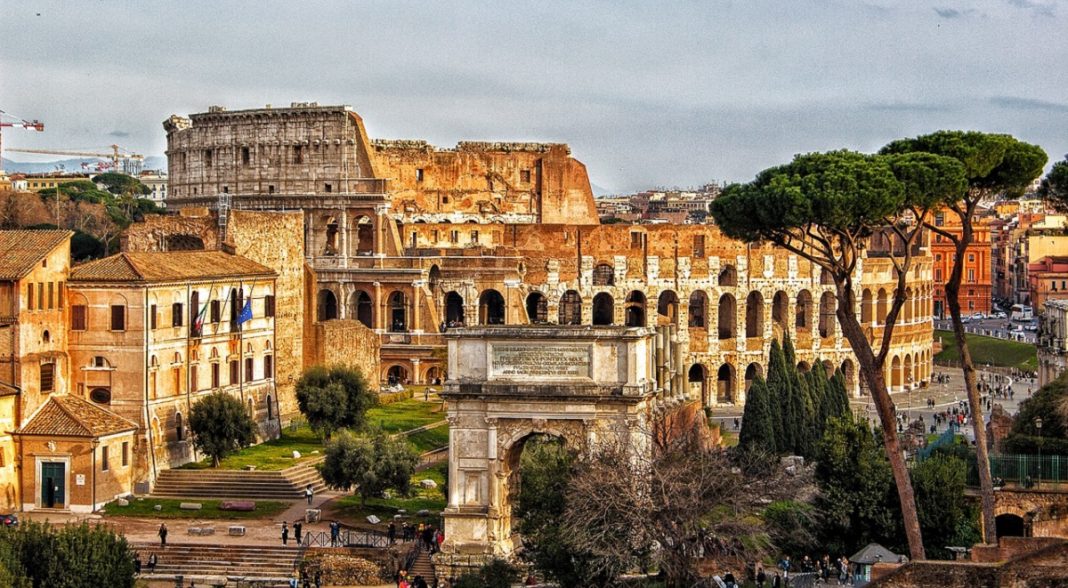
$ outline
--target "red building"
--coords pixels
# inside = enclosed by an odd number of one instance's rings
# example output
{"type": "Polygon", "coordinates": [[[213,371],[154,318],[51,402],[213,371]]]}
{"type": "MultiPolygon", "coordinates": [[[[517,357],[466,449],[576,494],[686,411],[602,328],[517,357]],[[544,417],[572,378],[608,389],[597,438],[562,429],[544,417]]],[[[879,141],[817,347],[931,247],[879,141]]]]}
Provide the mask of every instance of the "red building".
{"type": "MultiPolygon", "coordinates": [[[[989,219],[976,217],[973,222],[973,241],[966,250],[959,297],[962,313],[966,315],[979,312],[984,313],[991,313],[992,282],[991,239],[989,219]]],[[[934,292],[933,300],[935,317],[944,318],[950,316],[945,296],[945,284],[949,279],[955,260],[955,246],[952,240],[933,232],[931,240],[931,253],[934,259],[933,270],[934,292]]],[[[934,212],[934,225],[947,233],[957,236],[962,235],[962,228],[957,214],[944,209],[934,212]]]]}
{"type": "Polygon", "coordinates": [[[1042,311],[1046,301],[1054,299],[1068,299],[1068,256],[1046,256],[1033,263],[1028,264],[1028,276],[1030,299],[1036,312],[1042,311]]]}

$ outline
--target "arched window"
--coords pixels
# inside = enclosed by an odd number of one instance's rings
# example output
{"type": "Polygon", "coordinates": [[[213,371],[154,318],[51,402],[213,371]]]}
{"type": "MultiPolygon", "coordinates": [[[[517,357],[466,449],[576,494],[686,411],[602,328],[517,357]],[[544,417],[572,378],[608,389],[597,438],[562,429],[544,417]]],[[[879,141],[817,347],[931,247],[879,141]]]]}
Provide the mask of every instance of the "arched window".
{"type": "Polygon", "coordinates": [[[821,295],[820,306],[819,329],[820,336],[824,338],[833,336],[835,332],[834,326],[836,321],[836,300],[834,295],[829,292],[825,292],[821,295]]]}
{"type": "Polygon", "coordinates": [[[404,293],[399,291],[394,291],[390,296],[388,300],[390,319],[389,330],[392,332],[405,332],[408,330],[407,321],[407,308],[406,297],[404,293]]]}
{"type": "Polygon", "coordinates": [[[762,337],[764,329],[764,301],[761,293],[757,291],[752,291],[748,296],[746,302],[746,338],[753,338],[762,337]]]}
{"type": "Polygon", "coordinates": [[[185,434],[183,421],[183,417],[181,412],[176,412],[174,417],[176,437],[177,441],[183,441],[185,434]]]}
{"type": "Polygon", "coordinates": [[[630,327],[642,327],[646,326],[646,300],[645,295],[641,292],[636,290],[630,292],[627,296],[625,302],[625,326],[630,327]]]}
{"type": "Polygon", "coordinates": [[[369,294],[361,290],[358,290],[352,293],[352,305],[351,316],[353,316],[360,322],[369,328],[373,328],[373,303],[369,294]]]}
{"type": "Polygon", "coordinates": [[[861,323],[864,325],[869,325],[872,323],[873,313],[873,298],[870,289],[863,289],[861,304],[861,323]]]}
{"type": "Polygon", "coordinates": [[[267,420],[269,421],[273,420],[273,412],[272,397],[268,394],[265,399],[266,403],[267,416],[267,420]]]}
{"type": "Polygon", "coordinates": [[[671,290],[665,290],[658,295],[657,309],[659,322],[664,322],[672,324],[678,324],[679,299],[675,292],[671,290]]]}
{"type": "Polygon", "coordinates": [[[789,297],[785,291],[777,291],[773,299],[772,312],[772,321],[784,334],[787,330],[789,297]]]}
{"type": "Polygon", "coordinates": [[[592,325],[612,325],[614,321],[614,300],[612,296],[606,292],[601,292],[594,296],[593,303],[593,308],[592,325]]]}
{"type": "Polygon", "coordinates": [[[707,328],[707,296],[703,291],[697,290],[692,293],[690,297],[688,310],[689,312],[688,326],[692,328],[707,328]]]}
{"type": "Polygon", "coordinates": [[[559,310],[559,324],[564,325],[578,325],[582,324],[582,300],[580,294],[574,290],[569,290],[563,294],[561,300],[559,310]]]}
{"type": "Polygon", "coordinates": [[[730,294],[723,294],[719,300],[718,309],[718,333],[719,339],[731,339],[736,337],[736,302],[734,296],[730,294]]]}
{"type": "Polygon", "coordinates": [[[527,296],[526,303],[526,308],[528,319],[531,324],[543,324],[548,322],[548,303],[546,298],[541,292],[532,292],[527,296]]]}
{"type": "Polygon", "coordinates": [[[608,264],[599,264],[594,268],[593,275],[593,286],[609,286],[614,285],[614,268],[608,264]]]}
{"type": "Polygon", "coordinates": [[[733,287],[737,286],[737,270],[733,265],[727,264],[720,272],[718,278],[718,285],[722,287],[733,287]]]}
{"type": "Polygon", "coordinates": [[[497,291],[493,289],[488,289],[481,294],[479,300],[479,314],[480,324],[489,325],[503,325],[505,322],[505,302],[503,296],[497,291]]]}
{"type": "Polygon", "coordinates": [[[717,402],[723,404],[734,402],[734,397],[735,377],[733,367],[729,364],[723,363],[717,372],[717,402]]]}
{"type": "Polygon", "coordinates": [[[795,327],[798,332],[807,332],[811,330],[812,298],[808,290],[803,290],[798,294],[795,312],[795,327]]]}
{"type": "MultiPolygon", "coordinates": [[[[338,318],[338,309],[336,297],[332,291],[328,289],[323,289],[319,291],[317,299],[317,322],[323,322],[338,318]]],[[[236,322],[236,317],[232,314],[232,320],[236,322]]],[[[235,302],[232,308],[239,308],[235,302]]]]}

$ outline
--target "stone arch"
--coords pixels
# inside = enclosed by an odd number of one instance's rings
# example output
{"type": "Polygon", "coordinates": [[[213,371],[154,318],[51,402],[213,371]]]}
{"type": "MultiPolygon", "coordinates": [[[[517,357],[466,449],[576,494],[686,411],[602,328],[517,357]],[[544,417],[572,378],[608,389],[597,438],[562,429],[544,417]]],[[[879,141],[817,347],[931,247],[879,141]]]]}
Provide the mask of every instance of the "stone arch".
{"type": "Polygon", "coordinates": [[[386,380],[388,385],[405,384],[410,376],[407,368],[400,364],[395,364],[388,367],[386,371],[386,380]]]}
{"type": "Polygon", "coordinates": [[[807,290],[801,290],[796,297],[795,322],[795,329],[799,332],[810,332],[812,325],[812,294],[807,290]]]}
{"type": "Polygon", "coordinates": [[[887,291],[883,288],[879,288],[876,299],[876,305],[875,320],[878,325],[885,325],[888,312],[888,298],[887,291]]]}
{"type": "Polygon", "coordinates": [[[664,290],[659,294],[657,304],[658,324],[678,324],[679,306],[679,299],[676,293],[672,290],[664,290]]]}
{"type": "Polygon", "coordinates": [[[568,290],[562,296],[560,302],[558,316],[558,323],[562,325],[582,325],[582,297],[576,290],[568,290]]]}
{"type": "Polygon", "coordinates": [[[338,305],[336,296],[332,290],[324,288],[319,291],[317,298],[317,321],[322,322],[338,318],[338,305]]]}
{"type": "Polygon", "coordinates": [[[789,296],[786,292],[780,290],[774,294],[772,306],[772,320],[777,336],[784,334],[788,331],[789,296]]]}
{"type": "Polygon", "coordinates": [[[906,354],[904,357],[903,366],[903,370],[904,382],[909,389],[912,385],[916,380],[913,370],[913,360],[910,354],[906,354]]]}
{"type": "Polygon", "coordinates": [[[701,290],[695,290],[690,297],[688,307],[688,326],[692,328],[708,329],[707,313],[708,299],[706,294],[701,290]]]}
{"type": "Polygon", "coordinates": [[[479,324],[486,325],[501,325],[505,324],[505,301],[503,296],[496,289],[487,289],[482,292],[479,297],[479,324]]]}
{"type": "Polygon", "coordinates": [[[913,289],[910,287],[906,287],[906,292],[905,294],[906,298],[902,308],[903,321],[907,323],[912,322],[914,315],[914,309],[915,299],[913,293],[913,289]]]}
{"type": "Polygon", "coordinates": [[[528,294],[525,305],[528,318],[530,324],[544,324],[548,322],[548,302],[546,297],[541,292],[535,291],[528,294]]]}
{"type": "Polygon", "coordinates": [[[189,234],[168,234],[165,238],[165,251],[181,251],[204,250],[206,245],[200,236],[189,234]]]}
{"type": "Polygon", "coordinates": [[[897,391],[901,390],[903,377],[902,376],[902,363],[899,356],[895,355],[892,359],[890,368],[891,372],[890,377],[891,391],[897,391]]]}
{"type": "Polygon", "coordinates": [[[614,300],[610,293],[602,292],[595,295],[593,299],[592,325],[612,325],[614,322],[614,300]]]}
{"type": "Polygon", "coordinates": [[[717,371],[717,403],[722,404],[732,404],[735,399],[735,371],[733,366],[728,363],[723,363],[717,371]]]}
{"type": "Polygon", "coordinates": [[[1022,537],[1026,536],[1026,526],[1024,518],[1018,514],[1006,512],[998,515],[995,518],[996,534],[997,538],[1010,536],[1013,537],[1022,537]]]}
{"type": "Polygon", "coordinates": [[[829,379],[834,376],[836,370],[835,366],[833,362],[825,359],[821,362],[826,376],[829,379]]]}
{"type": "Polygon", "coordinates": [[[832,275],[830,271],[825,268],[821,268],[820,281],[820,285],[834,285],[834,280],[832,275]]]}
{"type": "Polygon", "coordinates": [[[325,216],[324,221],[325,230],[324,237],[324,244],[321,255],[330,256],[337,255],[339,251],[339,225],[337,219],[332,216],[325,216]]]}
{"type": "Polygon", "coordinates": [[[798,371],[805,373],[811,370],[811,365],[806,361],[802,360],[797,363],[797,367],[798,371]]]}
{"type": "Polygon", "coordinates": [[[646,326],[646,297],[641,291],[633,290],[627,296],[625,302],[625,325],[629,327],[642,327],[646,326]]]}
{"type": "Polygon", "coordinates": [[[424,383],[431,385],[437,385],[437,380],[440,376],[440,369],[436,366],[432,366],[427,368],[424,375],[424,383]]]}
{"type": "Polygon", "coordinates": [[[709,406],[707,369],[702,363],[695,363],[689,368],[687,379],[691,393],[691,397],[695,396],[701,399],[701,406],[709,406]]]}
{"type": "Polygon", "coordinates": [[[350,316],[354,317],[368,328],[373,328],[373,302],[370,295],[366,292],[362,290],[355,290],[350,297],[350,316]]]}
{"type": "Polygon", "coordinates": [[[826,291],[822,293],[820,300],[819,333],[821,338],[833,337],[835,335],[836,311],[836,297],[830,292],[826,291]]]}
{"type": "Polygon", "coordinates": [[[856,371],[854,363],[851,359],[845,359],[842,363],[840,368],[843,375],[847,392],[851,394],[856,390],[857,383],[856,382],[856,371]]]}
{"type": "Polygon", "coordinates": [[[736,287],[738,284],[738,275],[735,266],[731,264],[726,264],[721,270],[718,276],[717,282],[720,287],[736,287]]]}
{"type": "Polygon", "coordinates": [[[758,362],[752,362],[747,367],[744,376],[745,383],[744,388],[747,393],[756,377],[763,377],[762,367],[758,362]]]}
{"type": "Polygon", "coordinates": [[[406,332],[408,329],[408,305],[406,295],[401,291],[392,291],[387,300],[389,324],[388,330],[392,332],[406,332]]]}
{"type": "Polygon", "coordinates": [[[764,302],[763,295],[758,291],[754,290],[749,293],[746,300],[746,338],[758,338],[763,336],[764,328],[764,302]]]}
{"type": "Polygon", "coordinates": [[[441,280],[441,271],[438,265],[434,263],[431,267],[428,273],[428,283],[429,287],[433,290],[437,289],[440,284],[441,280]]]}
{"type": "Polygon", "coordinates": [[[731,339],[736,337],[736,302],[733,294],[724,294],[719,298],[718,311],[718,333],[719,339],[731,339]]]}
{"type": "Polygon", "coordinates": [[[449,291],[445,297],[445,319],[447,327],[458,327],[463,326],[465,322],[464,301],[462,295],[455,291],[449,291]]]}
{"type": "Polygon", "coordinates": [[[355,242],[357,255],[369,255],[373,252],[374,232],[374,227],[372,219],[368,216],[362,215],[355,218],[356,234],[355,242]]]}
{"type": "Polygon", "coordinates": [[[862,325],[871,325],[873,318],[873,297],[870,289],[866,288],[863,291],[861,301],[861,321],[862,325]]]}

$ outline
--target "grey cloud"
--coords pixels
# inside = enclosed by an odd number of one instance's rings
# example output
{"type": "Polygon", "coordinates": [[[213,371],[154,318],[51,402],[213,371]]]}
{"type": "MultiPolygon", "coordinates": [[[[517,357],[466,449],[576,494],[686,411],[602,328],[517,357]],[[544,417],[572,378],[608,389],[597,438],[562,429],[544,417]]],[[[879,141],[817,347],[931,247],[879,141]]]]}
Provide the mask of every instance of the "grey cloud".
{"type": "Polygon", "coordinates": [[[946,19],[958,19],[978,13],[975,9],[967,9],[961,10],[953,8],[943,7],[944,8],[934,7],[933,9],[939,17],[946,19]]]}
{"type": "Polygon", "coordinates": [[[108,136],[120,138],[126,138],[132,135],[128,132],[119,130],[114,130],[110,132],[109,131],[108,136]]]}
{"type": "Polygon", "coordinates": [[[1054,16],[1054,2],[1031,0],[1007,0],[1009,4],[1022,9],[1029,10],[1040,16],[1050,17],[1054,16]]]}
{"type": "Polygon", "coordinates": [[[1029,98],[1010,96],[996,96],[989,99],[990,104],[1004,108],[1026,111],[1038,111],[1057,112],[1061,113],[1068,112],[1068,104],[1029,98]]]}

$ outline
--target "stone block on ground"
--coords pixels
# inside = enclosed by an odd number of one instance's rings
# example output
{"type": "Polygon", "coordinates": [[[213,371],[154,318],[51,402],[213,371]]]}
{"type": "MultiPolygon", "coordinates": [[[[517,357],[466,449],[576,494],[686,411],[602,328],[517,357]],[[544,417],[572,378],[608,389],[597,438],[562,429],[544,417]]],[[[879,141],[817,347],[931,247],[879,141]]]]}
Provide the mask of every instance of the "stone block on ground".
{"type": "Polygon", "coordinates": [[[158,504],[155,504],[152,508],[156,511],[162,511],[162,505],[158,504]]]}
{"type": "Polygon", "coordinates": [[[301,454],[299,451],[295,450],[292,453],[292,458],[295,459],[299,459],[301,458],[301,454]]]}
{"type": "Polygon", "coordinates": [[[241,525],[230,525],[228,528],[228,536],[244,536],[246,532],[245,526],[241,525]]]}
{"type": "Polygon", "coordinates": [[[425,489],[433,489],[437,488],[437,484],[434,480],[430,479],[424,479],[420,481],[420,486],[425,489]]]}
{"type": "Polygon", "coordinates": [[[179,510],[202,510],[202,503],[183,502],[179,504],[179,510]]]}
{"type": "Polygon", "coordinates": [[[128,500],[124,498],[118,498],[116,502],[117,505],[122,507],[129,506],[129,500],[128,500]]]}
{"type": "Polygon", "coordinates": [[[321,521],[321,509],[306,509],[305,518],[305,523],[313,523],[321,521]]]}
{"type": "Polygon", "coordinates": [[[366,517],[367,521],[372,524],[377,524],[381,522],[381,521],[377,516],[373,515],[370,515],[366,517]]]}
{"type": "Polygon", "coordinates": [[[220,506],[220,510],[229,511],[254,511],[256,508],[256,502],[249,500],[229,500],[221,502],[220,506]]]}

